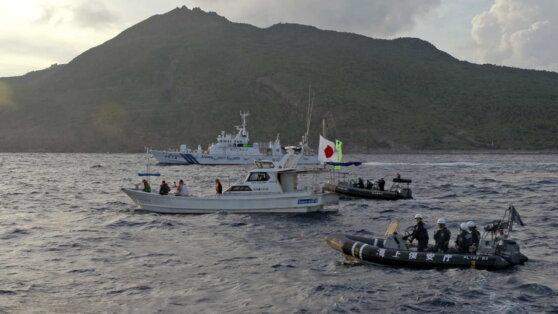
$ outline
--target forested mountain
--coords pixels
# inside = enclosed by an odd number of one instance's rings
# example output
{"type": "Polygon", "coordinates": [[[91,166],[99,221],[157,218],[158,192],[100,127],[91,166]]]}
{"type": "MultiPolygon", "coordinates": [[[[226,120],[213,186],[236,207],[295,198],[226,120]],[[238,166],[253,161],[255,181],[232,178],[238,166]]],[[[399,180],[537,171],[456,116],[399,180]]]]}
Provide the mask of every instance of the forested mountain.
{"type": "Polygon", "coordinates": [[[0,151],[126,152],[143,150],[145,146],[156,148],[177,147],[181,142],[194,146],[212,142],[219,131],[239,123],[239,111],[250,111],[249,128],[253,141],[270,141],[280,132],[283,145],[297,143],[304,131],[310,83],[315,96],[311,139],[316,145],[322,119],[326,120],[329,136],[342,139],[350,152],[376,149],[558,149],[558,73],[476,64],[460,61],[423,40],[412,38],[381,40],[354,34],[321,30],[314,27],[295,24],[278,24],[264,29],[245,24],[234,23],[214,13],[183,7],[150,18],[131,27],[109,41],[78,56],[69,63],[15,77],[0,79],[0,151]]]}

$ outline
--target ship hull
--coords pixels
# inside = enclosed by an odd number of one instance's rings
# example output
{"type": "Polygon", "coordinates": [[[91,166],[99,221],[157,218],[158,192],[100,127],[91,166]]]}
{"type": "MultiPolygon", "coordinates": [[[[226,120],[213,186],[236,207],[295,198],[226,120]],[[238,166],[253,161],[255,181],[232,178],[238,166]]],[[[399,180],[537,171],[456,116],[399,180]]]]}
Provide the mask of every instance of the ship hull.
{"type": "Polygon", "coordinates": [[[320,193],[316,194],[309,192],[281,193],[273,194],[251,194],[245,195],[231,194],[227,194],[204,197],[190,197],[167,195],[162,195],[144,192],[140,190],[128,189],[123,188],[122,191],[130,197],[139,208],[157,213],[172,214],[199,214],[222,213],[255,214],[296,214],[318,212],[336,212],[338,207],[329,205],[338,205],[338,196],[333,193],[320,193]]]}
{"type": "MultiPolygon", "coordinates": [[[[269,160],[277,162],[284,156],[279,154],[275,156],[259,154],[261,155],[214,155],[210,154],[188,153],[165,151],[151,150],[152,155],[157,159],[159,164],[170,165],[188,165],[192,164],[203,165],[243,165],[252,164],[256,161],[265,160],[269,160]]],[[[303,155],[300,159],[298,163],[304,165],[319,165],[317,155],[303,155]]]]}

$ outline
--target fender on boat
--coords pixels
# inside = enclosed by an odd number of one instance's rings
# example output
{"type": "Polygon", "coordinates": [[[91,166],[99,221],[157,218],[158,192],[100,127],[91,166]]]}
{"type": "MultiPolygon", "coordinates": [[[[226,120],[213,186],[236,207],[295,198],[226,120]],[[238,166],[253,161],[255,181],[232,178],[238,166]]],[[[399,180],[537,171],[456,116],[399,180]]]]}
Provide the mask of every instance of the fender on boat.
{"type": "Polygon", "coordinates": [[[509,268],[513,265],[500,256],[496,255],[474,255],[446,253],[421,252],[384,248],[384,239],[374,239],[336,233],[327,236],[326,241],[328,245],[347,256],[366,262],[396,266],[418,268],[472,268],[494,270],[509,268]]]}

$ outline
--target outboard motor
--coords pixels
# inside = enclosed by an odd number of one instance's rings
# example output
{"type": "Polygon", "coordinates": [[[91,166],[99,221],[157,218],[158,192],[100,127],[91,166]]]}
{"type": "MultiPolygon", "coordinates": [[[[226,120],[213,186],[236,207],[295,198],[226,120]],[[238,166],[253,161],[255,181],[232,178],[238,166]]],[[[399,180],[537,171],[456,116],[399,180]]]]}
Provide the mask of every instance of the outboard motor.
{"type": "Polygon", "coordinates": [[[512,265],[523,264],[527,259],[527,257],[521,253],[518,245],[515,241],[511,240],[500,240],[496,247],[496,255],[500,255],[502,257],[512,265]]]}
{"type": "Polygon", "coordinates": [[[399,197],[406,198],[412,198],[412,192],[410,188],[401,188],[397,190],[397,193],[401,196],[399,197]]]}

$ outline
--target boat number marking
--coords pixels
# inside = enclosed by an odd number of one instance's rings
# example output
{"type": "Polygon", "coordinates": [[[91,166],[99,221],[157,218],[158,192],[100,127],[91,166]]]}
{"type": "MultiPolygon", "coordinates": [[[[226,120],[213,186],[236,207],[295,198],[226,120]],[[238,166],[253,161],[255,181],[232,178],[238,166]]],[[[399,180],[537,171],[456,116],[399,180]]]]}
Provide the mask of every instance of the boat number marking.
{"type": "Polygon", "coordinates": [[[394,255],[391,257],[395,258],[399,258],[400,254],[399,250],[398,252],[397,250],[394,255]]]}
{"type": "Polygon", "coordinates": [[[443,260],[441,261],[445,262],[449,262],[452,256],[453,255],[447,254],[446,254],[443,256],[443,260]]]}
{"type": "Polygon", "coordinates": [[[361,246],[360,249],[359,255],[360,259],[363,259],[362,254],[364,250],[364,246],[365,247],[369,244],[365,244],[361,246]]]}
{"type": "Polygon", "coordinates": [[[408,258],[411,259],[417,259],[418,253],[416,252],[409,252],[409,254],[408,258]]]}
{"type": "Polygon", "coordinates": [[[430,253],[426,254],[426,261],[434,261],[433,259],[435,256],[435,254],[433,253],[430,253]]]}
{"type": "Polygon", "coordinates": [[[357,240],[353,245],[351,249],[351,254],[354,256],[352,257],[357,257],[355,253],[355,249],[359,242],[357,240]]]}
{"type": "Polygon", "coordinates": [[[313,198],[311,199],[300,199],[298,200],[298,204],[311,204],[319,202],[317,198],[313,198]]]}

